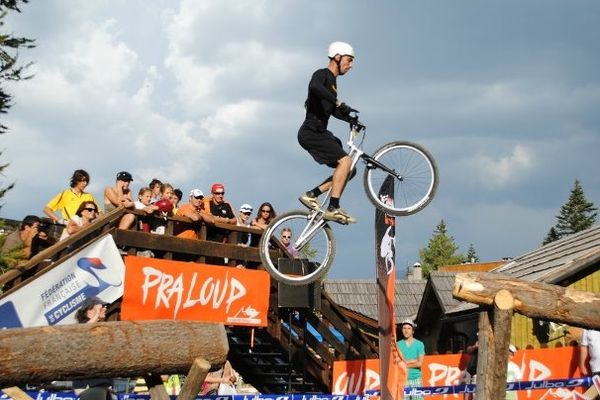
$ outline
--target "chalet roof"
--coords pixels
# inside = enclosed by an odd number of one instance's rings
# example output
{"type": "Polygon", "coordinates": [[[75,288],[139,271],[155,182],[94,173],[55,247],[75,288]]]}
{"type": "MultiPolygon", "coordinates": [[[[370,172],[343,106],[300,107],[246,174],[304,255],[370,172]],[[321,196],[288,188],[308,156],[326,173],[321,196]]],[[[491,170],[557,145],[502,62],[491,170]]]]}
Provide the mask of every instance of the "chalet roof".
{"type": "MultiPolygon", "coordinates": [[[[595,226],[586,230],[568,236],[560,240],[550,243],[535,250],[515,258],[490,272],[508,275],[514,278],[543,283],[556,284],[567,278],[600,262],[600,226],[595,226]]],[[[451,314],[459,313],[479,307],[470,303],[463,303],[450,311],[451,314]]]]}
{"type": "Polygon", "coordinates": [[[596,226],[589,229],[568,236],[560,240],[551,243],[516,258],[506,264],[495,269],[490,272],[509,275],[515,278],[531,281],[555,284],[589,266],[600,261],[600,226],[596,226]]]}
{"type": "MultiPolygon", "coordinates": [[[[352,311],[359,313],[374,320],[378,320],[377,303],[377,284],[375,280],[328,280],[324,281],[324,289],[337,304],[352,311]]],[[[417,281],[397,280],[395,287],[395,312],[396,320],[401,320],[405,318],[414,318],[417,312],[426,285],[426,281],[417,281]]]]}
{"type": "Polygon", "coordinates": [[[444,312],[445,313],[462,303],[462,302],[453,298],[452,294],[456,272],[436,271],[432,271],[429,278],[431,286],[435,293],[444,312]]]}
{"type": "Polygon", "coordinates": [[[503,260],[501,261],[497,261],[478,263],[469,263],[450,265],[443,266],[439,268],[439,271],[454,272],[487,272],[491,270],[507,263],[509,261],[503,260]]]}

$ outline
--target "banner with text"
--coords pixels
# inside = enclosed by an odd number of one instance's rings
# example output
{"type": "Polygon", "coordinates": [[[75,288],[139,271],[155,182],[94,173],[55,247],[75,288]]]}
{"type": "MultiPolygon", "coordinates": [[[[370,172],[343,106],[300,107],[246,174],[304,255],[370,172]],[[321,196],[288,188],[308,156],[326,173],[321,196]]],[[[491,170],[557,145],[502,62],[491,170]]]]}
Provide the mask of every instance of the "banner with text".
{"type": "Polygon", "coordinates": [[[123,295],[124,263],[111,235],[107,235],[73,255],[59,265],[51,269],[40,277],[23,286],[0,300],[0,329],[20,327],[27,327],[75,323],[74,313],[88,296],[96,296],[108,303],[115,301],[123,295]]]}
{"type": "MultiPolygon", "coordinates": [[[[520,350],[509,361],[508,370],[515,381],[539,381],[566,378],[577,378],[581,376],[578,366],[578,349],[573,347],[520,350]]],[[[360,394],[367,390],[377,390],[379,385],[379,363],[377,359],[367,360],[338,361],[334,362],[332,392],[339,394],[360,394]]],[[[423,386],[432,387],[457,385],[461,382],[468,359],[468,354],[448,354],[446,355],[426,355],[421,369],[423,376],[422,380],[423,386]]],[[[582,392],[582,389],[570,389],[563,387],[546,387],[535,390],[526,390],[515,392],[517,400],[562,399],[573,399],[573,391],[582,392]]],[[[463,399],[463,394],[452,394],[443,396],[450,399],[463,399]]],[[[441,396],[425,396],[426,399],[439,399],[441,396]]]]}
{"type": "Polygon", "coordinates": [[[229,325],[266,326],[270,291],[270,277],[268,272],[187,262],[182,262],[141,257],[127,256],[125,260],[126,269],[124,294],[121,315],[122,320],[148,320],[155,319],[188,320],[223,323],[229,325]]]}

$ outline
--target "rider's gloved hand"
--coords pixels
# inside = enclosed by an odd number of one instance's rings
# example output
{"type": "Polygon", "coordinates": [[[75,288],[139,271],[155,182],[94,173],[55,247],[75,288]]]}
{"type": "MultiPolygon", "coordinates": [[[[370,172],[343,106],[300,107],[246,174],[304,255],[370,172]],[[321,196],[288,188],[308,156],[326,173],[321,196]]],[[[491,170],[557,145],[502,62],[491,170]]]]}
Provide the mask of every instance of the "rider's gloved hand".
{"type": "Polygon", "coordinates": [[[351,113],[350,112],[356,111],[351,107],[347,105],[347,104],[342,102],[338,107],[338,109],[341,115],[347,116],[351,113]]]}

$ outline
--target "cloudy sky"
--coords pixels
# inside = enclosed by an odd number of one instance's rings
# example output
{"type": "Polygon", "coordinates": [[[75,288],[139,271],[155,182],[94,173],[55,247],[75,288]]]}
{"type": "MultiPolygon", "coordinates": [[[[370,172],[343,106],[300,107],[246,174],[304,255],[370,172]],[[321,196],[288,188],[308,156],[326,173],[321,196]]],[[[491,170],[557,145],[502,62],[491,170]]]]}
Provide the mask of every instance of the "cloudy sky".
{"type": "MultiPolygon", "coordinates": [[[[281,0],[264,1],[154,0],[33,0],[5,22],[7,31],[36,39],[37,48],[20,53],[22,62],[34,61],[35,78],[9,87],[16,104],[2,120],[12,130],[2,137],[2,161],[11,163],[0,183],[16,182],[16,187],[5,197],[1,217],[19,219],[26,214],[39,214],[49,199],[67,186],[73,170],[84,167],[91,175],[90,191],[101,201],[104,186],[112,184],[116,173],[124,169],[134,174],[134,192],[155,177],[188,191],[196,186],[207,192],[213,182],[225,183],[228,200],[235,206],[271,201],[279,212],[299,207],[296,197],[325,177],[329,170],[316,164],[297,144],[296,133],[301,122],[308,79],[314,70],[325,66],[327,43],[339,39],[352,43],[358,55],[352,71],[338,80],[339,98],[361,111],[361,119],[369,127],[365,149],[371,152],[388,141],[405,139],[419,142],[431,150],[440,165],[441,181],[438,195],[429,207],[415,215],[398,219],[397,260],[400,269],[413,264],[442,218],[463,253],[472,242],[482,262],[523,254],[539,246],[577,179],[581,181],[588,199],[600,205],[600,178],[597,153],[600,148],[600,3],[596,1],[408,1],[390,0],[381,2],[281,0]]],[[[352,181],[341,204],[360,220],[353,226],[334,226],[339,251],[330,278],[369,278],[374,276],[373,209],[363,192],[362,179],[352,181]]],[[[329,127],[344,138],[346,125],[336,121],[329,127]]]]}

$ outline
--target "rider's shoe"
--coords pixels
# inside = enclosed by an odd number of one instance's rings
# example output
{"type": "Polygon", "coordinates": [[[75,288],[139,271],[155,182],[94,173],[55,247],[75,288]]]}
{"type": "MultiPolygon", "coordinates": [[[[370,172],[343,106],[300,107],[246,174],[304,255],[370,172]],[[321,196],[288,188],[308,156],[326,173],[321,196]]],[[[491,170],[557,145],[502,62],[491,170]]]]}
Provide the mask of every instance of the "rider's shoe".
{"type": "Polygon", "coordinates": [[[356,223],[358,221],[344,210],[340,208],[329,207],[323,215],[323,219],[338,222],[344,224],[356,223]]]}
{"type": "Polygon", "coordinates": [[[318,210],[320,207],[320,205],[318,201],[318,198],[314,196],[311,192],[304,192],[298,199],[303,205],[310,209],[314,210],[318,210]]]}

